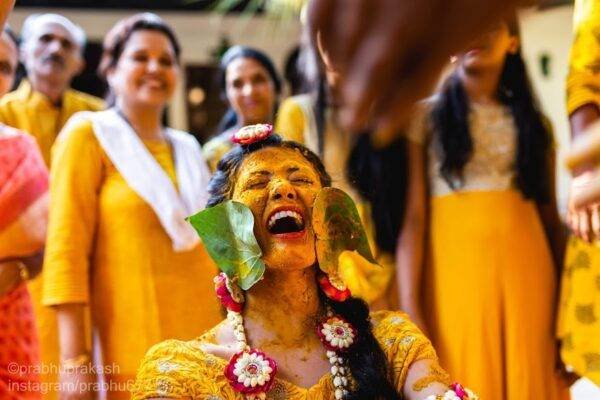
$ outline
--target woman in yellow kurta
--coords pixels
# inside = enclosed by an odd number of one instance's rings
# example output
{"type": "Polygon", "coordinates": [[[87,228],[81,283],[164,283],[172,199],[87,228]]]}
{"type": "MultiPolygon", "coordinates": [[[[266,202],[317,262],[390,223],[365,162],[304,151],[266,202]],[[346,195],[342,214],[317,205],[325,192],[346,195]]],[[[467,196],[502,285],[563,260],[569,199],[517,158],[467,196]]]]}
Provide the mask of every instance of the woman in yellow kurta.
{"type": "Polygon", "coordinates": [[[219,131],[217,135],[203,145],[203,153],[211,170],[215,170],[218,163],[222,156],[232,148],[233,144],[231,140],[232,135],[243,126],[260,123],[273,123],[274,114],[277,108],[278,99],[281,92],[281,81],[274,65],[270,58],[260,50],[245,46],[233,46],[223,56],[220,63],[220,83],[222,96],[226,98],[229,106],[219,125],[219,131]]]}
{"type": "MultiPolygon", "coordinates": [[[[319,235],[322,229],[318,204],[323,204],[323,193],[341,192],[330,188],[331,180],[317,156],[297,143],[261,134],[258,142],[242,145],[227,153],[211,181],[208,208],[194,217],[193,221],[212,255],[224,271],[216,280],[217,294],[228,311],[227,319],[197,339],[190,341],[167,341],[150,349],[139,370],[132,399],[225,400],[275,399],[303,400],[364,399],[394,400],[400,398],[438,400],[448,391],[449,377],[438,364],[436,354],[429,341],[403,313],[382,311],[369,314],[366,303],[348,294],[341,279],[329,280],[339,267],[336,259],[325,256],[320,250],[332,237],[319,235]],[[250,265],[229,264],[238,256],[246,258],[253,244],[260,249],[258,261],[250,265]],[[228,244],[240,238],[249,246],[233,257],[228,244]],[[230,226],[231,230],[213,230],[212,226],[230,226]]],[[[345,234],[366,241],[363,230],[333,230],[342,244],[345,234]]],[[[354,212],[342,213],[336,222],[352,217],[352,226],[360,223],[354,212]]],[[[345,207],[342,203],[331,201],[330,205],[338,209],[345,207]]],[[[462,399],[475,399],[465,394],[462,399]]]]}
{"type": "MultiPolygon", "coordinates": [[[[62,132],[54,149],[51,180],[52,201],[45,262],[44,303],[57,309],[62,363],[62,382],[90,383],[96,379],[87,367],[91,356],[83,330],[83,310],[86,303],[90,305],[93,331],[97,334],[100,359],[94,361],[102,364],[109,399],[129,398],[129,386],[140,360],[148,347],[168,338],[191,339],[197,331],[214,325],[220,318],[218,304],[205,294],[211,290],[215,267],[183,218],[203,208],[209,174],[198,144],[189,134],[163,127],[160,120],[166,104],[172,94],[177,80],[179,47],[171,30],[157,15],[139,14],[118,23],[106,38],[101,71],[107,78],[114,100],[114,107],[104,112],[76,114],[62,132]]],[[[71,394],[94,388],[64,385],[60,389],[71,394]]]]}
{"type": "MultiPolygon", "coordinates": [[[[582,210],[569,210],[569,223],[575,235],[569,241],[562,278],[560,310],[558,333],[561,340],[561,355],[564,363],[570,365],[578,375],[587,377],[600,386],[600,246],[597,242],[600,238],[600,212],[597,204],[582,210]]],[[[600,45],[597,38],[597,30],[600,26],[600,2],[593,0],[577,0],[575,4],[574,17],[574,42],[571,50],[569,72],[567,83],[567,110],[570,117],[572,135],[575,139],[589,126],[600,119],[600,72],[597,67],[600,60],[600,45]]],[[[571,191],[573,195],[577,195],[578,186],[598,174],[588,173],[575,178],[571,191]]]]}
{"type": "Polygon", "coordinates": [[[420,106],[409,133],[410,182],[408,191],[407,214],[399,242],[398,273],[402,275],[400,292],[408,293],[402,306],[413,318],[424,322],[444,368],[459,379],[466,381],[485,400],[568,399],[568,391],[557,370],[557,344],[554,336],[557,272],[562,256],[561,226],[554,199],[552,138],[534,101],[519,48],[517,24],[515,19],[500,23],[472,44],[472,48],[458,55],[456,69],[446,80],[440,92],[420,106]]]}

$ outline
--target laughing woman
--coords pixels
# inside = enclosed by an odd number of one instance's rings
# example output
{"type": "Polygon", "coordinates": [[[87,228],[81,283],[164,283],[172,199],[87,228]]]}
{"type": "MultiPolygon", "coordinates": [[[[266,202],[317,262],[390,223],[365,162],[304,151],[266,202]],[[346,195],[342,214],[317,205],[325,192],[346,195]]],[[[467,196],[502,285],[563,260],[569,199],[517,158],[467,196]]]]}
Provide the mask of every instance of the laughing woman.
{"type": "MultiPolygon", "coordinates": [[[[327,196],[335,193],[335,200],[350,199],[343,192],[329,188],[331,180],[319,158],[304,146],[270,135],[270,126],[248,126],[236,135],[243,144],[229,152],[221,161],[210,185],[209,208],[192,219],[209,251],[224,272],[216,280],[217,294],[228,311],[227,319],[194,341],[167,341],[151,348],[139,370],[133,396],[134,400],[151,399],[203,400],[208,399],[248,400],[255,399],[327,400],[340,399],[441,399],[448,390],[448,377],[438,364],[435,352],[430,343],[406,315],[398,312],[377,312],[370,314],[364,301],[352,297],[337,274],[338,258],[332,257],[325,237],[346,244],[360,237],[368,252],[368,243],[352,201],[344,212],[344,201],[331,201],[332,208],[320,208],[317,204],[327,204],[327,196]],[[234,237],[244,240],[235,242],[248,247],[240,256],[253,262],[233,265],[230,246],[223,246],[234,237]],[[323,216],[336,209],[335,222],[353,229],[330,230],[335,236],[323,235],[323,216]],[[227,233],[222,227],[228,225],[232,228],[227,233]]],[[[462,399],[477,398],[458,385],[453,385],[452,390],[462,399]]]]}
{"type": "MultiPolygon", "coordinates": [[[[207,197],[208,170],[199,146],[189,134],[162,126],[161,118],[175,87],[179,74],[179,45],[170,27],[154,14],[139,14],[118,22],[106,37],[100,71],[107,79],[113,98],[113,107],[105,112],[76,114],[63,130],[54,149],[51,182],[52,201],[45,265],[47,277],[44,289],[44,303],[56,307],[59,327],[63,382],[83,383],[96,381],[87,368],[91,355],[84,332],[84,310],[89,304],[93,329],[98,334],[101,362],[110,368],[103,370],[109,387],[108,399],[130,398],[127,386],[148,347],[168,338],[191,339],[199,327],[211,327],[220,317],[218,304],[204,295],[210,288],[216,268],[183,218],[204,207],[207,197]]],[[[63,398],[94,398],[84,386],[63,385],[63,398]]]]}

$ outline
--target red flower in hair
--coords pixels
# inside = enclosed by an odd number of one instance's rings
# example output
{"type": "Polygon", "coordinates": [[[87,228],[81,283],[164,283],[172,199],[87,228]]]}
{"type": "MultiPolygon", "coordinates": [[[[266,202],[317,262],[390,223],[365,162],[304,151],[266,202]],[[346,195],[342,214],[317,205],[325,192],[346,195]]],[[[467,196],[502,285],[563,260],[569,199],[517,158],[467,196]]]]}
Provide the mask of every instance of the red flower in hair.
{"type": "Polygon", "coordinates": [[[227,309],[238,313],[242,311],[244,299],[243,294],[237,285],[233,284],[229,279],[225,273],[222,272],[214,278],[215,288],[216,294],[223,306],[227,309]]]}
{"type": "Polygon", "coordinates": [[[351,292],[340,279],[332,279],[327,275],[321,272],[318,277],[318,282],[322,290],[329,299],[339,302],[343,302],[351,296],[351,292]]]}
{"type": "Polygon", "coordinates": [[[246,126],[237,131],[233,136],[231,140],[235,143],[243,145],[248,145],[256,142],[261,141],[270,136],[273,131],[273,126],[269,124],[256,124],[246,126]]]}

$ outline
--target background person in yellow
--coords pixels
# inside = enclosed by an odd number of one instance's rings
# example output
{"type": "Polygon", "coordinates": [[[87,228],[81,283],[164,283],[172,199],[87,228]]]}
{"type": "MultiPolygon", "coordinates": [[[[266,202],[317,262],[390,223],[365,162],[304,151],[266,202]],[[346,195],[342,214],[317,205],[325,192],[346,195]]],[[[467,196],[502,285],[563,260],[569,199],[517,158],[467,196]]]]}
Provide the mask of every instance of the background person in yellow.
{"type": "MultiPolygon", "coordinates": [[[[572,366],[577,374],[588,378],[600,386],[600,304],[600,246],[597,242],[600,238],[600,203],[596,202],[582,208],[569,207],[568,222],[575,236],[569,240],[563,273],[561,291],[559,334],[562,341],[561,355],[565,364],[572,366]]],[[[600,27],[600,0],[576,0],[574,12],[574,41],[571,49],[569,74],[567,80],[567,105],[572,135],[576,139],[588,134],[586,129],[600,120],[600,71],[597,66],[600,61],[600,45],[597,32],[600,27]]],[[[599,173],[594,169],[596,165],[592,163],[576,171],[571,190],[571,196],[576,197],[591,182],[598,179],[599,173]]]]}
{"type": "Polygon", "coordinates": [[[232,135],[243,126],[261,123],[267,123],[272,124],[277,107],[281,88],[281,81],[273,63],[267,55],[259,50],[245,46],[233,46],[223,56],[220,63],[220,81],[222,96],[226,98],[229,104],[229,108],[219,124],[219,133],[203,146],[203,153],[210,167],[214,171],[221,157],[230,150],[233,145],[231,141],[232,135]]]}
{"type": "Polygon", "coordinates": [[[443,366],[459,380],[465,380],[485,400],[568,399],[568,386],[560,374],[555,327],[558,276],[564,250],[562,227],[556,208],[554,184],[554,153],[552,135],[535,100],[520,50],[517,15],[489,27],[489,31],[457,55],[456,67],[444,82],[439,92],[420,106],[408,135],[411,140],[409,147],[410,173],[406,217],[399,243],[398,271],[403,308],[415,319],[424,321],[443,366]]]}
{"type": "MultiPolygon", "coordinates": [[[[327,55],[320,50],[318,63],[321,70],[315,82],[315,88],[311,93],[293,96],[283,101],[279,109],[276,121],[276,130],[287,140],[293,140],[306,146],[321,157],[333,180],[333,186],[342,189],[351,196],[356,203],[364,225],[369,235],[371,245],[381,268],[372,268],[364,263],[364,259],[348,255],[341,258],[341,273],[353,294],[368,302],[373,309],[393,309],[396,302],[394,289],[389,287],[394,273],[393,252],[383,252],[377,245],[375,239],[375,229],[371,216],[370,204],[361,197],[354,183],[348,179],[348,161],[357,144],[357,138],[347,134],[337,122],[337,110],[333,93],[339,86],[339,75],[328,61],[327,55]]],[[[315,60],[308,56],[305,60],[315,60]]]]}
{"type": "MultiPolygon", "coordinates": [[[[24,22],[21,34],[22,40],[20,52],[22,61],[26,68],[27,76],[17,90],[6,95],[0,101],[0,122],[30,134],[36,139],[46,163],[49,167],[51,147],[59,131],[71,115],[78,111],[87,110],[99,110],[103,108],[103,102],[99,99],[89,95],[75,91],[69,88],[72,78],[80,72],[84,64],[82,57],[85,35],[82,29],[64,17],[56,14],[41,14],[28,17],[24,22]]],[[[41,296],[43,273],[29,283],[29,288],[33,301],[39,335],[42,365],[49,367],[42,376],[44,382],[56,382],[55,366],[59,364],[56,319],[53,311],[41,306],[41,296]]],[[[49,399],[54,398],[54,392],[47,394],[49,399]]]]}
{"type": "Polygon", "coordinates": [[[112,107],[106,111],[77,113],[62,131],[53,150],[50,191],[52,199],[45,259],[44,304],[57,309],[62,364],[61,389],[65,398],[90,399],[96,395],[83,385],[97,379],[88,368],[91,356],[84,330],[84,305],[90,305],[93,332],[98,334],[100,352],[105,381],[109,386],[108,399],[128,399],[131,380],[146,350],[152,345],[168,338],[191,339],[201,330],[207,329],[220,320],[219,305],[211,296],[216,269],[185,218],[204,207],[210,173],[201,153],[200,146],[190,134],[162,126],[161,117],[174,92],[180,73],[179,58],[180,48],[172,29],[155,14],[133,15],[117,23],[106,36],[99,72],[108,82],[112,107]]]}
{"type": "Polygon", "coordinates": [[[21,58],[27,73],[27,77],[14,92],[7,94],[0,102],[0,121],[6,124],[27,132],[36,138],[46,162],[49,166],[51,147],[58,133],[72,114],[79,111],[90,110],[99,110],[103,108],[103,102],[98,98],[70,89],[71,80],[84,68],[83,51],[86,39],[84,31],[65,17],[55,14],[36,14],[28,17],[24,22],[21,33],[21,58]]]}

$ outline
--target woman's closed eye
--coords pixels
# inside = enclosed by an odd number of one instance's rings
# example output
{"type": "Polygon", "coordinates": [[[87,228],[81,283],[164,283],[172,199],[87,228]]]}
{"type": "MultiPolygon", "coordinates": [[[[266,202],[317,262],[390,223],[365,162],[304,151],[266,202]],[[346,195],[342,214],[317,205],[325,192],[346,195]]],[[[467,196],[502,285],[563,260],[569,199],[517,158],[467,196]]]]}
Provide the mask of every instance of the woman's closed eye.
{"type": "Polygon", "coordinates": [[[313,180],[307,177],[293,177],[292,179],[291,177],[291,182],[295,184],[310,185],[314,183],[313,180]]]}
{"type": "Polygon", "coordinates": [[[268,179],[261,179],[257,180],[250,181],[245,185],[245,189],[257,189],[264,188],[266,187],[268,183],[268,179]]]}

